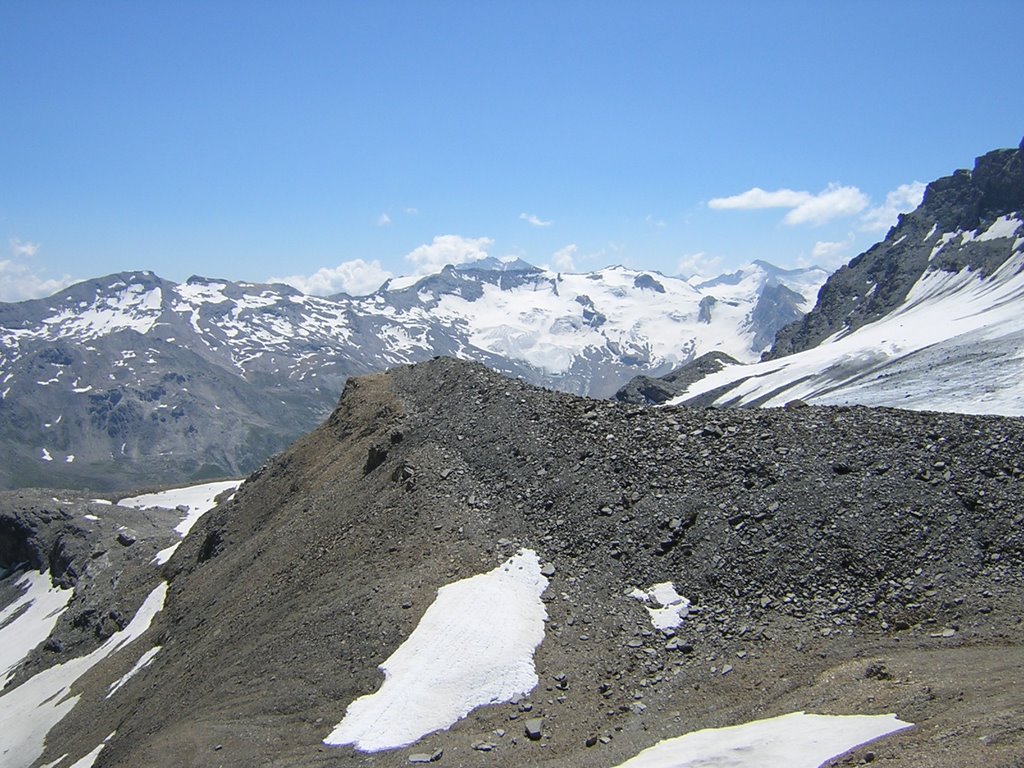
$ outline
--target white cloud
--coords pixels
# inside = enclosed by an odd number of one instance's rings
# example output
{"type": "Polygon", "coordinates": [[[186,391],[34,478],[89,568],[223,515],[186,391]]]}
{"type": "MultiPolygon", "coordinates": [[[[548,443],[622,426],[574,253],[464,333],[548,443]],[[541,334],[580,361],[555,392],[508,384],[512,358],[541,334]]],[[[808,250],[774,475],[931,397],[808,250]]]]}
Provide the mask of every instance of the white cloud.
{"type": "Polygon", "coordinates": [[[572,272],[575,270],[574,257],[577,251],[577,244],[569,244],[555,252],[552,257],[552,263],[556,270],[562,272],[572,272]]]}
{"type": "Polygon", "coordinates": [[[434,236],[432,243],[419,246],[404,257],[415,267],[416,274],[428,274],[437,272],[447,265],[456,265],[488,258],[487,250],[494,245],[494,241],[488,237],[467,238],[457,235],[434,236]]]}
{"type": "Polygon", "coordinates": [[[520,219],[525,221],[535,227],[548,227],[552,225],[552,221],[545,221],[533,214],[528,214],[524,212],[519,215],[520,219]]]}
{"type": "Polygon", "coordinates": [[[714,198],[708,202],[708,207],[717,210],[748,210],[770,208],[794,208],[806,202],[813,197],[810,193],[785,189],[771,192],[755,187],[740,194],[722,198],[714,198]]]}
{"type": "Polygon", "coordinates": [[[9,242],[10,250],[15,257],[34,257],[38,252],[41,246],[37,243],[25,242],[17,238],[11,238],[9,242]]]}
{"type": "Polygon", "coordinates": [[[823,224],[833,219],[853,216],[865,209],[869,204],[869,198],[856,187],[842,186],[831,184],[826,190],[800,204],[787,213],[783,220],[786,224],[793,225],[808,223],[813,224],[823,224]]]}
{"type": "Polygon", "coordinates": [[[403,209],[407,215],[414,216],[419,214],[419,210],[415,207],[407,207],[403,209]]]}
{"type": "Polygon", "coordinates": [[[21,262],[34,256],[41,250],[38,243],[25,242],[13,237],[8,243],[12,259],[0,260],[0,301],[13,302],[46,297],[75,282],[66,274],[58,278],[46,278],[30,266],[21,262]]]}
{"type": "Polygon", "coordinates": [[[923,198],[926,185],[916,181],[908,184],[903,184],[888,193],[884,204],[870,209],[863,215],[861,229],[865,231],[885,231],[896,224],[900,213],[905,213],[913,210],[919,206],[923,198]]]}
{"type": "Polygon", "coordinates": [[[856,187],[831,184],[818,194],[788,189],[769,191],[756,187],[734,196],[711,199],[707,207],[717,210],[748,210],[772,208],[790,208],[783,220],[787,225],[812,224],[822,224],[836,218],[854,216],[869,206],[869,198],[856,187]]]}
{"type": "Polygon", "coordinates": [[[835,269],[849,261],[848,250],[854,241],[852,235],[844,241],[817,241],[812,248],[812,264],[829,269],[835,269]]]}
{"type": "Polygon", "coordinates": [[[310,276],[297,275],[280,278],[270,278],[270,282],[284,283],[290,285],[307,294],[322,296],[343,292],[357,296],[371,294],[393,275],[383,268],[378,260],[367,262],[362,259],[350,260],[332,268],[322,268],[310,276]]]}
{"type": "Polygon", "coordinates": [[[721,256],[710,257],[704,251],[685,255],[677,262],[677,274],[688,277],[698,276],[703,277],[713,277],[721,272],[722,264],[721,256]]]}
{"type": "Polygon", "coordinates": [[[665,221],[660,219],[655,218],[653,215],[649,214],[645,217],[645,222],[649,225],[659,228],[663,228],[667,226],[665,221]]]}
{"type": "Polygon", "coordinates": [[[376,225],[379,227],[383,227],[389,225],[392,221],[390,217],[387,212],[383,212],[376,218],[376,225]]]}

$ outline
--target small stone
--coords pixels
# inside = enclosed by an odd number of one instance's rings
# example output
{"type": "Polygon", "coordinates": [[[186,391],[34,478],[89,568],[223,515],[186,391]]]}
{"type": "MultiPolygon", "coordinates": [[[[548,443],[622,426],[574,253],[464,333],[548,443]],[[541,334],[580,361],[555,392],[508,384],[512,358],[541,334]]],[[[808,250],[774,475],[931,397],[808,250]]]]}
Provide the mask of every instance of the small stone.
{"type": "Polygon", "coordinates": [[[541,566],[540,572],[543,576],[548,578],[554,576],[556,571],[554,564],[550,563],[546,563],[541,566]]]}
{"type": "Polygon", "coordinates": [[[543,718],[530,718],[525,722],[524,727],[525,733],[529,739],[535,741],[540,739],[542,735],[543,722],[543,718]]]}
{"type": "Polygon", "coordinates": [[[487,742],[477,742],[471,745],[474,750],[484,752],[489,752],[496,748],[494,744],[487,742]]]}
{"type": "Polygon", "coordinates": [[[722,667],[721,673],[723,676],[728,674],[733,671],[733,666],[729,664],[727,664],[722,667]]]}
{"type": "Polygon", "coordinates": [[[123,531],[118,534],[117,539],[118,543],[125,547],[133,545],[137,540],[135,536],[125,531],[123,531]]]}

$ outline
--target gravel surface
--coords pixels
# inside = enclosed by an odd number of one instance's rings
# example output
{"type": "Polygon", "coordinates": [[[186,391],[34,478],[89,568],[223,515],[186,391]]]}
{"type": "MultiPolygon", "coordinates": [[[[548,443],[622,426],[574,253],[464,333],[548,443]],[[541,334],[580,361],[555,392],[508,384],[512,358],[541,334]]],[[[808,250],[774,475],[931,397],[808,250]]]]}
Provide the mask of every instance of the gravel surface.
{"type": "Polygon", "coordinates": [[[1019,766],[1024,758],[1022,639],[1024,421],[855,407],[752,410],[657,409],[590,400],[533,388],[471,364],[440,359],[349,382],[337,410],[322,426],[251,476],[234,497],[202,519],[162,571],[171,584],[166,607],[146,638],[82,681],[80,706],[52,733],[46,760],[83,755],[117,729],[96,766],[408,765],[409,757],[442,754],[437,765],[614,766],[663,737],[794,711],[873,714],[893,711],[919,726],[842,759],[905,766],[1019,766]],[[483,709],[406,749],[371,755],[321,745],[355,697],[377,690],[377,666],[409,635],[441,585],[494,568],[521,547],[535,549],[547,567],[547,632],[535,658],[541,684],[527,700],[483,709]],[[667,581],[692,602],[691,614],[674,634],[654,630],[647,611],[628,591],[667,581]],[[111,700],[103,700],[107,685],[157,642],[164,650],[111,700]]]}

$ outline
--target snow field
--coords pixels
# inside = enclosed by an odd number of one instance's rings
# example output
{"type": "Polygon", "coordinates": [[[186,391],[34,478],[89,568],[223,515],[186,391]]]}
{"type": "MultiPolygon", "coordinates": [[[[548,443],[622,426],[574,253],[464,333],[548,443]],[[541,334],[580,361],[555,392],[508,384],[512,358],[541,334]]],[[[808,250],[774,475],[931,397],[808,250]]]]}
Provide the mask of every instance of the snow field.
{"type": "Polygon", "coordinates": [[[809,768],[818,768],[826,761],[867,742],[912,726],[893,715],[869,716],[828,716],[797,712],[731,727],[701,730],[663,741],[621,764],[618,768],[809,768]]]}
{"type": "MultiPolygon", "coordinates": [[[[1024,240],[1015,241],[1012,256],[988,278],[966,268],[957,273],[927,271],[911,289],[904,304],[892,313],[847,335],[837,334],[811,349],[769,362],[729,366],[700,380],[668,404],[675,404],[742,379],[716,402],[720,403],[736,399],[746,405],[768,394],[775,393],[765,406],[780,406],[793,399],[832,403],[853,402],[877,405],[912,406],[961,412],[1018,415],[1024,414],[1024,398],[1019,385],[995,399],[986,383],[987,375],[975,364],[975,374],[956,383],[956,396],[944,397],[940,405],[925,397],[922,402],[904,402],[916,393],[888,380],[895,364],[943,344],[951,356],[959,349],[974,347],[980,340],[991,344],[1024,336],[1024,318],[1018,310],[1024,297],[1024,240]]],[[[1021,226],[1016,219],[999,220],[977,239],[991,239],[1021,226]]]]}
{"type": "Polygon", "coordinates": [[[92,653],[49,668],[37,674],[14,689],[0,695],[0,768],[21,768],[32,764],[42,755],[47,734],[77,703],[79,696],[70,694],[71,686],[83,675],[102,660],[123,648],[143,634],[148,629],[157,613],[162,609],[167,590],[167,582],[163,582],[149,594],[129,624],[124,629],[117,632],[92,653]]]}
{"type": "Polygon", "coordinates": [[[323,740],[331,746],[353,745],[360,751],[373,752],[407,746],[432,732],[449,727],[478,707],[505,702],[528,693],[539,683],[533,660],[534,650],[543,641],[546,610],[540,598],[549,583],[541,573],[537,553],[524,549],[494,570],[441,587],[412,634],[380,667],[386,678],[378,691],[351,702],[341,723],[323,740]]]}
{"type": "Polygon", "coordinates": [[[0,690],[14,677],[15,669],[33,649],[47,638],[67,606],[73,594],[73,590],[64,590],[52,585],[49,574],[33,571],[25,573],[15,584],[25,590],[24,594],[0,612],[0,676],[0,690]]]}

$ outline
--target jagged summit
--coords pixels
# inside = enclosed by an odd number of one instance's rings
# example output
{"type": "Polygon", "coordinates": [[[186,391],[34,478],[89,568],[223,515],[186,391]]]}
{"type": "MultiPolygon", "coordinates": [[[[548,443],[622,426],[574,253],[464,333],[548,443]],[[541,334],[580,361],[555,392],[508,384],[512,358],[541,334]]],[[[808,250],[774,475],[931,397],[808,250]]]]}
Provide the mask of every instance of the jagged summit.
{"type": "Polygon", "coordinates": [[[973,171],[961,170],[928,184],[921,205],[911,213],[901,215],[898,223],[889,231],[885,239],[834,273],[822,287],[816,306],[798,321],[781,330],[764,359],[771,360],[816,346],[831,335],[849,333],[890,313],[905,303],[911,290],[928,272],[955,273],[967,268],[987,278],[1014,253],[1013,236],[1017,229],[1009,222],[1020,222],[1024,204],[1024,149],[1000,149],[976,158],[973,171]],[[965,239],[964,232],[975,234],[965,239]]]}
{"type": "MultiPolygon", "coordinates": [[[[1024,416],[1024,365],[1019,355],[1024,339],[1024,149],[1001,149],[979,156],[972,171],[962,170],[929,184],[921,206],[900,218],[884,239],[835,272],[821,288],[815,308],[780,330],[760,363],[728,365],[682,387],[647,387],[661,396],[674,391],[677,401],[698,405],[783,405],[794,398],[822,404],[852,403],[1024,416]]],[[[765,289],[760,300],[767,301],[774,293],[765,289]]],[[[776,298],[785,304],[786,292],[776,298]]]]}

